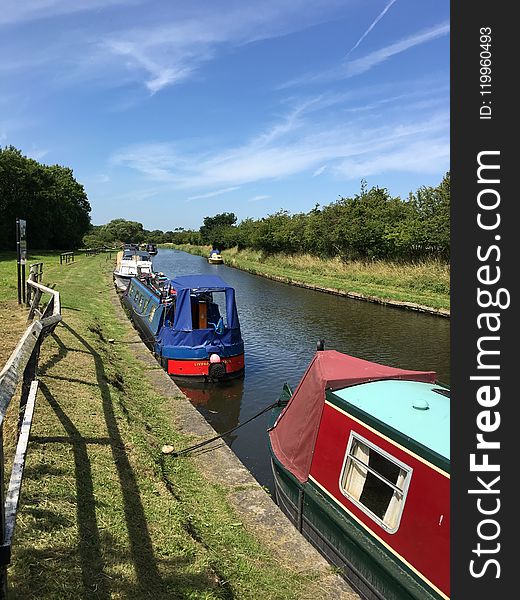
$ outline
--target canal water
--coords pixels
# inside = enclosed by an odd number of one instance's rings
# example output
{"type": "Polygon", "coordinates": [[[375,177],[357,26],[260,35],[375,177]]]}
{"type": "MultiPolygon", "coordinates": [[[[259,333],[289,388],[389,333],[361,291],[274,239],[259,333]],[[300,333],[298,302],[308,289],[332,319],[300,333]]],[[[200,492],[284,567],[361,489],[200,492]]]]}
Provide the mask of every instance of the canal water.
{"type": "MultiPolygon", "coordinates": [[[[205,258],[174,250],[160,249],[153,261],[155,271],[161,271],[168,277],[190,274],[217,274],[235,289],[238,311],[245,348],[245,379],[218,386],[212,385],[195,387],[179,386],[217,432],[221,433],[246,420],[276,400],[284,382],[289,382],[294,389],[316,351],[316,341],[324,339],[326,349],[334,349],[361,358],[401,368],[436,371],[441,382],[450,383],[450,354],[449,319],[322,293],[277,282],[222,265],[210,265],[205,258]]],[[[272,491],[273,487],[267,439],[268,412],[227,437],[226,442],[261,484],[272,491]]]]}

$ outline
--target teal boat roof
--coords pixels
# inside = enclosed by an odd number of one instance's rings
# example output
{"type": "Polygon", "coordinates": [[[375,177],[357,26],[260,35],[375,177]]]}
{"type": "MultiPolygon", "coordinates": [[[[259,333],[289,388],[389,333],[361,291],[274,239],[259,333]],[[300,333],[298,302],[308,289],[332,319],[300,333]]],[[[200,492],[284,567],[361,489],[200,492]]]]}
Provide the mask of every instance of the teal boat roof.
{"type": "Polygon", "coordinates": [[[439,385],[413,381],[391,380],[383,380],[348,387],[333,391],[334,395],[347,402],[365,413],[398,431],[404,436],[412,439],[449,460],[450,456],[450,398],[433,390],[447,390],[439,385]]]}

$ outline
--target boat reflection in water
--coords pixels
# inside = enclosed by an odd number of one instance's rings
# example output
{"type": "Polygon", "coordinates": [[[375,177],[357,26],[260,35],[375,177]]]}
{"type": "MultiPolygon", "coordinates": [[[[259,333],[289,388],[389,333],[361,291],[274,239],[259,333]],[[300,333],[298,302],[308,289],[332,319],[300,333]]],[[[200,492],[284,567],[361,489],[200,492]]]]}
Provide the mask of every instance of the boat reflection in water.
{"type": "MultiPolygon", "coordinates": [[[[217,386],[203,383],[186,385],[178,384],[179,389],[188,397],[190,401],[219,435],[238,426],[244,389],[243,380],[237,380],[222,382],[217,386]]],[[[223,438],[227,445],[231,446],[237,437],[237,433],[231,433],[223,438]]]]}

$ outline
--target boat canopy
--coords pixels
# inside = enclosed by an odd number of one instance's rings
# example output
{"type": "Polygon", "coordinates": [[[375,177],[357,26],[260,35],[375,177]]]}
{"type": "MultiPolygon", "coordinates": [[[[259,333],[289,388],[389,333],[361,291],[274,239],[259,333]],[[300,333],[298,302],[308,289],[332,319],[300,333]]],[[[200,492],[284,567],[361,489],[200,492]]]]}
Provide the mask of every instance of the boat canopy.
{"type": "Polygon", "coordinates": [[[386,366],[350,356],[336,351],[335,350],[317,352],[288,403],[269,432],[272,449],[275,455],[285,468],[290,472],[302,483],[308,480],[314,449],[325,401],[326,390],[337,390],[364,383],[383,380],[404,380],[435,383],[437,374],[429,372],[405,370],[386,366]]]}
{"type": "Polygon", "coordinates": [[[208,354],[214,352],[226,354],[226,348],[242,343],[240,330],[240,326],[235,299],[235,290],[219,277],[211,275],[188,275],[176,277],[170,281],[170,287],[174,289],[176,293],[175,315],[172,326],[161,328],[159,335],[162,344],[169,346],[196,348],[204,348],[208,354]],[[223,292],[225,296],[226,322],[225,326],[217,327],[220,316],[217,305],[213,303],[208,309],[208,324],[212,327],[205,329],[199,329],[193,324],[192,307],[192,301],[199,294],[206,293],[223,292]],[[209,321],[210,315],[214,316],[213,321],[209,321]]]}
{"type": "Polygon", "coordinates": [[[173,329],[177,331],[193,331],[191,305],[191,295],[206,292],[225,292],[226,304],[227,329],[239,329],[239,323],[235,300],[235,290],[219,277],[212,275],[187,275],[185,276],[179,276],[171,280],[171,287],[175,288],[177,299],[175,317],[173,325],[173,329]]]}

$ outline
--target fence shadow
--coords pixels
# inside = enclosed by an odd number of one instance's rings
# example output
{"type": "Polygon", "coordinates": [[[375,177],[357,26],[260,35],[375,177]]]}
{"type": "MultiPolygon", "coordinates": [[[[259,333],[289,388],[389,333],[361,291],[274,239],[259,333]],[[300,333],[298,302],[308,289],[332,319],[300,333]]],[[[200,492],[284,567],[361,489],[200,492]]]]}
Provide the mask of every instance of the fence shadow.
{"type": "Polygon", "coordinates": [[[68,440],[72,447],[75,467],[76,497],[78,533],[78,547],[82,577],[84,597],[92,597],[91,592],[96,591],[96,597],[101,600],[111,598],[106,580],[103,576],[104,564],[102,555],[100,538],[95,509],[96,505],[93,486],[92,471],[88,451],[87,441],[83,438],[73,422],[64,411],[45,383],[40,383],[40,389],[46,400],[53,410],[68,435],[68,440]]]}
{"type": "MultiPolygon", "coordinates": [[[[51,444],[69,445],[74,461],[74,486],[64,494],[62,490],[42,496],[41,488],[33,485],[24,492],[24,511],[32,523],[26,525],[32,539],[40,540],[40,544],[19,544],[13,566],[17,581],[10,587],[9,596],[17,600],[54,598],[53,594],[60,589],[60,597],[105,600],[116,596],[138,600],[169,600],[187,597],[193,591],[201,594],[210,589],[225,590],[212,571],[192,569],[192,557],[189,553],[155,557],[154,551],[136,475],[130,462],[114,409],[114,400],[101,355],[86,339],[62,320],[62,327],[81,344],[80,348],[74,347],[57,333],[51,334],[57,347],[53,355],[41,363],[39,371],[41,393],[64,430],[62,435],[31,435],[31,444],[45,450],[51,444]],[[52,382],[56,380],[69,381],[73,384],[90,385],[94,382],[58,376],[49,371],[73,352],[88,354],[94,360],[96,384],[100,391],[105,427],[98,435],[83,435],[74,420],[74,415],[53,388],[52,382]],[[96,484],[92,446],[110,447],[120,486],[128,546],[99,523],[103,508],[95,493],[96,484]],[[54,501],[67,503],[75,507],[76,517],[51,510],[54,501]],[[53,532],[74,527],[76,521],[77,530],[67,539],[52,541],[53,532]],[[115,566],[117,574],[111,572],[115,566]]],[[[51,462],[40,461],[27,466],[26,477],[37,482],[46,476],[65,477],[69,474],[67,467],[51,462]]],[[[223,597],[232,597],[227,591],[223,597]]]]}
{"type": "MultiPolygon", "coordinates": [[[[152,589],[156,589],[161,578],[155,557],[136,476],[129,460],[114,410],[112,397],[101,356],[90,343],[67,323],[62,322],[63,327],[81,343],[82,347],[94,358],[97,384],[100,391],[107,434],[114,464],[117,470],[124,508],[124,512],[132,560],[137,578],[137,592],[146,598],[152,589]]],[[[60,409],[56,401],[49,395],[48,388],[45,388],[49,402],[71,437],[78,442],[78,459],[86,469],[82,473],[89,472],[88,460],[85,441],[79,442],[81,437],[71,422],[60,409]]],[[[94,498],[87,489],[88,497],[78,498],[78,517],[84,520],[85,532],[89,531],[89,545],[94,545],[91,530],[95,519],[94,508],[94,498]]],[[[102,564],[96,557],[91,556],[92,564],[98,564],[102,569],[102,564]]],[[[60,351],[63,357],[64,346],[60,343],[60,351]]],[[[99,588],[97,592],[98,597],[102,597],[99,588]]]]}

